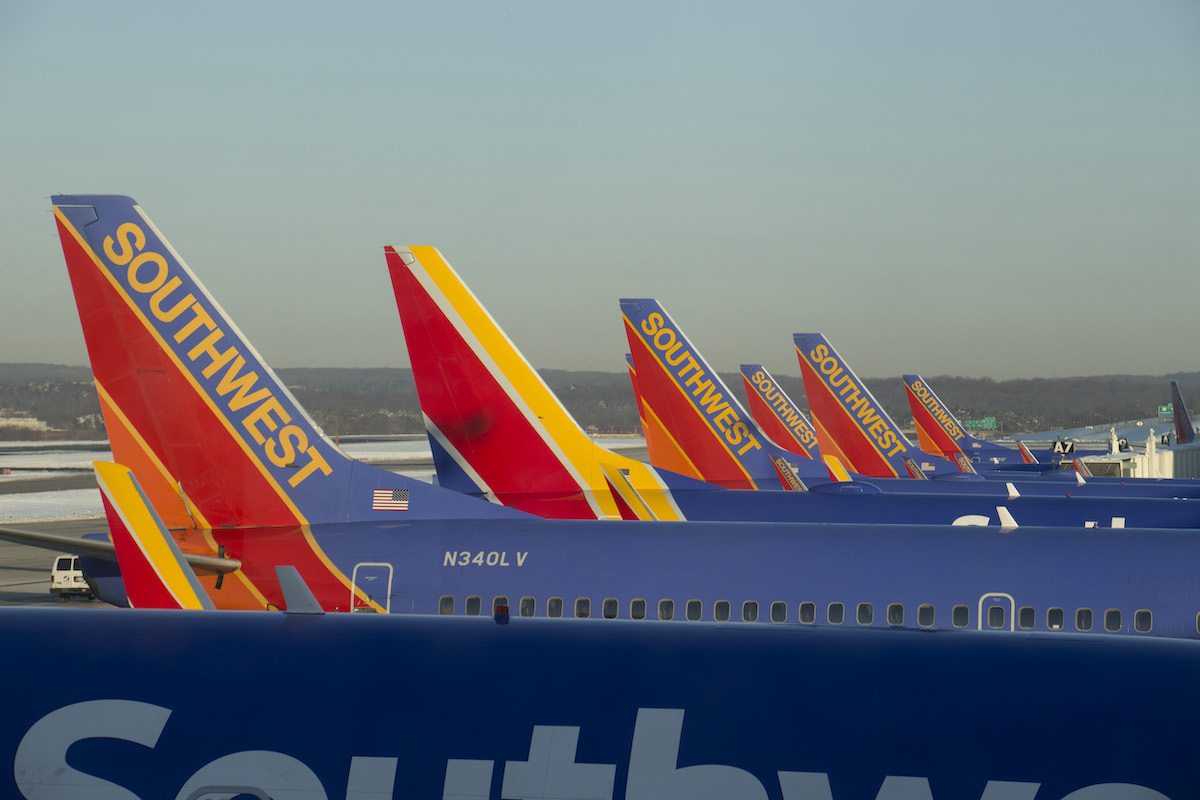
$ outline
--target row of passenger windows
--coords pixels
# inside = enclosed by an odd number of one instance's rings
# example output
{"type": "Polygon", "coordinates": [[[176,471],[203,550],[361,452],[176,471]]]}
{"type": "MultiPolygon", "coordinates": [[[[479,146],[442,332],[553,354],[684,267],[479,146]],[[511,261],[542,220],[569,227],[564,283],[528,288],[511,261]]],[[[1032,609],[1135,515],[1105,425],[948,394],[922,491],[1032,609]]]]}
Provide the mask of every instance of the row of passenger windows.
{"type": "MultiPolygon", "coordinates": [[[[984,610],[986,627],[992,629],[1010,628],[1007,605],[992,605],[984,610]]],[[[1016,610],[1016,628],[1031,631],[1037,626],[1038,611],[1029,605],[1016,610]]],[[[872,625],[875,621],[875,608],[873,603],[860,603],[850,609],[858,625],[872,625]]],[[[1083,632],[1092,631],[1095,624],[1093,609],[1080,607],[1074,613],[1074,629],[1083,632]]],[[[950,612],[950,622],[955,629],[971,626],[971,608],[966,605],[954,605],[950,612]]],[[[905,626],[906,612],[904,604],[895,603],[885,606],[886,625],[900,627],[905,626]]],[[[1051,607],[1045,613],[1045,628],[1056,631],[1066,628],[1066,613],[1063,608],[1051,607]]],[[[836,602],[826,606],[824,623],[839,625],[847,621],[847,606],[836,602]]],[[[917,606],[916,622],[919,627],[930,628],[936,624],[935,607],[929,603],[917,606]]],[[[1118,633],[1122,628],[1122,610],[1108,609],[1103,612],[1103,630],[1118,633]]],[[[1152,631],[1153,617],[1149,609],[1134,612],[1134,631],[1143,633],[1152,631]]],[[[797,619],[801,624],[817,623],[817,605],[806,601],[799,605],[797,619]]],[[[769,604],[769,621],[777,623],[788,622],[788,605],[781,600],[769,604]]],[[[683,604],[683,620],[696,621],[702,618],[703,606],[700,600],[690,600],[683,604]]],[[[730,601],[720,600],[713,604],[713,618],[717,621],[730,621],[733,609],[730,601]]],[[[635,599],[628,605],[629,618],[639,620],[647,618],[648,604],[645,599],[635,599]]],[[[746,600],[741,607],[741,621],[754,622],[759,620],[759,602],[746,600]]],[[[608,597],[600,603],[600,617],[611,619],[619,617],[619,601],[608,597]]],[[[658,602],[657,620],[673,620],[676,613],[674,600],[664,599],[658,602]]],[[[519,599],[518,615],[525,617],[537,616],[537,600],[529,596],[519,599]]],[[[546,602],[545,615],[554,618],[564,616],[564,598],[552,597],[546,602]]],[[[592,616],[591,598],[581,597],[574,600],[574,617],[587,618],[592,616]]],[[[472,595],[466,598],[465,611],[466,615],[480,615],[482,608],[482,597],[472,595]]],[[[455,597],[443,595],[439,602],[439,614],[448,615],[455,612],[455,597]]],[[[496,596],[492,603],[492,613],[509,606],[507,596],[496,596]]],[[[1196,624],[1200,632],[1200,615],[1196,624]]]]}

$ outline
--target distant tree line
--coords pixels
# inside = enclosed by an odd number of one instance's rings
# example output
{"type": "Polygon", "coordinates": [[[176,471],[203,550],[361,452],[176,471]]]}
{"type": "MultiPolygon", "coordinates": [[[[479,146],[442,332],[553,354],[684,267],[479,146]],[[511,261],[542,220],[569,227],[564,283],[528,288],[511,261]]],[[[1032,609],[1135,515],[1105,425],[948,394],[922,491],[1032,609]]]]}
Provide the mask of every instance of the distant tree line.
{"type": "MultiPolygon", "coordinates": [[[[1158,406],[1169,402],[1168,380],[1178,380],[1189,407],[1200,382],[1200,372],[1161,376],[1113,376],[995,381],[989,378],[928,376],[929,385],[961,420],[996,416],[998,433],[1064,428],[1156,416],[1158,406]]],[[[398,368],[295,368],[276,370],[280,378],[328,435],[421,433],[424,428],[411,370],[398,368]]],[[[41,432],[0,424],[0,439],[104,437],[103,422],[89,368],[39,364],[0,364],[0,418],[26,415],[46,422],[53,431],[41,432]]],[[[540,374],[581,426],[603,432],[633,432],[641,429],[627,374],[544,369],[540,374]]],[[[879,401],[903,427],[912,425],[903,385],[899,377],[866,381],[879,401]]],[[[804,409],[806,404],[801,378],[775,375],[782,388],[804,409]]],[[[740,374],[721,376],[743,402],[740,374]]],[[[1192,410],[1200,413],[1200,399],[1192,410]]]]}

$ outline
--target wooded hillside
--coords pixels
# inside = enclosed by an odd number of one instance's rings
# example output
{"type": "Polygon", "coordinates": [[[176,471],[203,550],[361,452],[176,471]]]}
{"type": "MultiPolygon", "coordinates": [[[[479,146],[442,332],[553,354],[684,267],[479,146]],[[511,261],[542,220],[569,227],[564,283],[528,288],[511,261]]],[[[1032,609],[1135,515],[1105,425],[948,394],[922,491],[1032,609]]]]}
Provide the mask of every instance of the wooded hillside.
{"type": "MultiPolygon", "coordinates": [[[[1193,413],[1200,409],[1200,399],[1192,400],[1200,385],[1200,372],[1164,376],[1111,376],[997,381],[987,378],[925,376],[933,389],[961,420],[995,416],[999,433],[1061,428],[1156,416],[1158,406],[1169,402],[1168,380],[1177,380],[1193,413]]],[[[410,369],[295,368],[278,370],[279,376],[329,435],[419,433],[424,429],[410,369]]],[[[38,364],[0,364],[0,418],[27,415],[43,421],[63,436],[103,436],[103,424],[90,371],[87,367],[38,364]]],[[[605,432],[628,432],[640,429],[627,374],[546,370],[540,374],[581,425],[605,432]]],[[[878,400],[903,427],[912,424],[900,377],[867,380],[878,400]]],[[[801,378],[776,374],[777,381],[798,404],[807,408],[801,378]]],[[[43,434],[18,428],[0,427],[0,438],[40,438],[43,434]]],[[[743,402],[740,374],[721,376],[743,402]]]]}

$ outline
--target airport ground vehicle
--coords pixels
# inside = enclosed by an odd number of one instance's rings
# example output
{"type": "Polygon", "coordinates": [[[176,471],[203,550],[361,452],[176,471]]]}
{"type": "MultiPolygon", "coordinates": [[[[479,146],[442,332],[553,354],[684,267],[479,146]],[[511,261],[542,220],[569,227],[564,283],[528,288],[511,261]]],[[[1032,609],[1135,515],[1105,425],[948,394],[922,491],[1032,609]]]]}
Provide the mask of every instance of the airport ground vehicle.
{"type": "Polygon", "coordinates": [[[88,581],[77,555],[64,554],[56,557],[51,567],[50,593],[58,595],[61,601],[68,602],[71,597],[75,596],[90,600],[94,595],[93,589],[88,581]]]}

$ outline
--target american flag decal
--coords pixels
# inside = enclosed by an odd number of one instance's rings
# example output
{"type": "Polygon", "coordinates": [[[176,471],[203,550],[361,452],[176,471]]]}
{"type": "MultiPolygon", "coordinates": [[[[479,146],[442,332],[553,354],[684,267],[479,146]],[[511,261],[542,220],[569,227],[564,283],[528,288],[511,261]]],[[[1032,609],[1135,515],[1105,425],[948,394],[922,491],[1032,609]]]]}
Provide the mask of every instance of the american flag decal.
{"type": "Polygon", "coordinates": [[[381,489],[373,491],[372,510],[398,510],[403,511],[408,510],[409,498],[409,490],[390,490],[381,489]]]}

